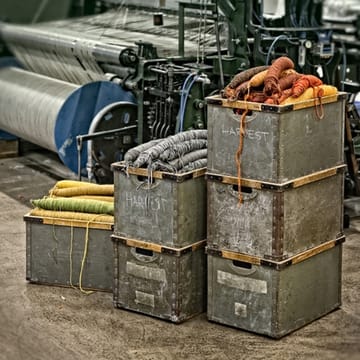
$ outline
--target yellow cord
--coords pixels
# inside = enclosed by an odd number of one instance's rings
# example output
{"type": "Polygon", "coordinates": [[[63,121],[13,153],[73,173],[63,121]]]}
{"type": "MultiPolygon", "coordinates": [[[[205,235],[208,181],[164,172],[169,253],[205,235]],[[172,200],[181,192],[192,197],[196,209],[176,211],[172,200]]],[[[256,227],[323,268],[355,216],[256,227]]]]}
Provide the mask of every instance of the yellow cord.
{"type": "Polygon", "coordinates": [[[70,249],[69,253],[70,257],[70,282],[70,286],[75,289],[78,289],[73,285],[72,281],[73,263],[72,263],[73,245],[74,232],[73,228],[73,224],[71,222],[71,228],[70,245],[70,249]]]}
{"type": "Polygon", "coordinates": [[[87,255],[88,248],[89,234],[89,226],[91,221],[90,219],[87,223],[86,229],[85,242],[84,250],[82,259],[81,264],[80,272],[79,277],[79,288],[81,292],[88,295],[93,293],[95,291],[88,291],[83,289],[82,286],[82,280],[83,270],[84,268],[87,255]]]}
{"type": "Polygon", "coordinates": [[[53,238],[56,244],[54,248],[52,250],[52,255],[55,262],[57,264],[58,261],[57,256],[58,245],[59,243],[58,239],[56,235],[55,226],[57,225],[53,224],[52,230],[53,236],[53,238]]]}
{"type": "Polygon", "coordinates": [[[86,227],[85,242],[83,256],[82,258],[80,271],[79,278],[79,288],[81,292],[88,295],[89,294],[91,294],[95,291],[88,291],[83,289],[82,286],[82,280],[83,272],[87,255],[88,250],[89,234],[89,228],[90,224],[94,221],[100,216],[103,216],[100,214],[98,214],[88,221],[86,227]]]}

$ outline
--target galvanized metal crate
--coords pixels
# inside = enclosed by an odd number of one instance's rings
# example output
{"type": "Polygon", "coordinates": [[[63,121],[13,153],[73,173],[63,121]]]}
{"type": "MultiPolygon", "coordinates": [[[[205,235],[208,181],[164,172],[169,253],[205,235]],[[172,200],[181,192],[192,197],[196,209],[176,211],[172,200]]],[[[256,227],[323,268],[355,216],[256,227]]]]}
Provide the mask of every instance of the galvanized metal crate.
{"type": "Polygon", "coordinates": [[[114,233],[122,237],[133,238],[172,247],[183,247],[206,238],[206,193],[205,168],[181,174],[176,174],[157,171],[149,174],[146,168],[127,168],[125,163],[116,163],[112,165],[114,172],[115,200],[115,222],[114,233]]]}
{"type": "Polygon", "coordinates": [[[208,124],[208,158],[207,167],[209,172],[219,174],[231,176],[237,176],[237,168],[235,160],[235,155],[239,146],[240,118],[239,112],[248,111],[245,121],[245,133],[241,158],[241,177],[246,178],[276,183],[281,183],[322,170],[339,165],[343,163],[345,101],[347,96],[343,93],[322,98],[322,105],[316,100],[309,100],[297,104],[282,106],[270,105],[240,101],[229,101],[218,96],[207,98],[208,124]],[[324,118],[319,119],[317,113],[323,109],[324,118]]]}
{"type": "Polygon", "coordinates": [[[207,241],[209,246],[223,250],[245,253],[250,255],[279,260],[289,257],[337,237],[343,232],[343,188],[344,184],[343,173],[344,167],[340,166],[312,174],[281,185],[252,181],[242,180],[241,188],[243,200],[241,204],[239,202],[238,183],[236,178],[207,174],[208,190],[208,230],[207,241]]]}
{"type": "Polygon", "coordinates": [[[113,250],[111,239],[113,224],[82,221],[26,215],[24,219],[26,223],[26,279],[30,282],[40,284],[60,286],[74,286],[93,290],[112,291],[113,279],[113,250]]]}
{"type": "Polygon", "coordinates": [[[343,237],[321,245],[315,249],[303,253],[283,262],[272,262],[264,259],[233,253],[224,253],[208,248],[208,299],[207,314],[209,320],[275,338],[279,338],[305,325],[339,307],[341,303],[341,287],[342,243],[344,239],[343,237]]]}
{"type": "Polygon", "coordinates": [[[178,324],[206,310],[206,268],[205,241],[201,241],[186,247],[176,249],[137,240],[122,238],[113,234],[112,238],[114,245],[114,285],[113,298],[115,307],[127,309],[170,321],[178,324]]]}

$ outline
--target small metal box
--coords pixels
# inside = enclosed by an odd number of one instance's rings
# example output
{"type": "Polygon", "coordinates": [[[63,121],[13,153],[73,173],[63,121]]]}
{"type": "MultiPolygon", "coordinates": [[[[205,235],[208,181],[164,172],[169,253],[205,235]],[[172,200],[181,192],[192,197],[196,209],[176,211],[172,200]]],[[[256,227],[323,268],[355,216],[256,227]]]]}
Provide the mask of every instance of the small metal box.
{"type": "Polygon", "coordinates": [[[202,240],[206,238],[206,193],[205,168],[181,174],[176,174],[157,171],[150,173],[145,168],[127,168],[125,163],[116,163],[112,165],[114,172],[115,200],[115,221],[114,234],[122,237],[131,238],[172,247],[183,247],[202,240]]]}
{"type": "Polygon", "coordinates": [[[121,238],[113,234],[112,238],[114,245],[114,287],[113,298],[115,307],[131,310],[163,319],[176,323],[182,322],[206,310],[206,269],[205,240],[183,248],[168,248],[161,245],[131,239],[121,238]]]}
{"type": "Polygon", "coordinates": [[[209,320],[275,338],[279,338],[305,325],[337,308],[341,305],[341,287],[342,243],[345,238],[340,238],[321,245],[315,249],[305,252],[283,262],[273,262],[258,258],[235,253],[226,253],[208,248],[208,301],[207,314],[209,320]]]}
{"type": "Polygon", "coordinates": [[[258,256],[275,260],[280,260],[289,257],[337,237],[343,233],[343,173],[344,167],[340,166],[312,174],[281,185],[252,181],[242,180],[241,188],[243,201],[239,204],[238,183],[236,178],[207,174],[208,190],[208,207],[207,242],[209,246],[223,250],[245,253],[249,255],[258,256]]]}
{"type": "Polygon", "coordinates": [[[278,106],[240,101],[229,101],[218,96],[207,98],[208,124],[208,157],[207,168],[210,173],[220,174],[230,176],[237,176],[237,169],[235,157],[239,144],[240,121],[241,117],[240,112],[248,111],[245,119],[243,148],[240,160],[241,177],[256,180],[275,183],[281,183],[316,172],[342,164],[344,155],[344,122],[346,94],[340,94],[322,98],[320,105],[319,100],[310,100],[291,105],[278,106]],[[319,114],[322,110],[324,117],[320,119],[319,114]]]}
{"type": "Polygon", "coordinates": [[[54,218],[41,217],[29,215],[25,215],[24,219],[26,223],[26,278],[29,282],[48,285],[65,286],[74,286],[92,290],[112,291],[113,279],[113,251],[111,239],[113,224],[92,222],[54,218]]]}

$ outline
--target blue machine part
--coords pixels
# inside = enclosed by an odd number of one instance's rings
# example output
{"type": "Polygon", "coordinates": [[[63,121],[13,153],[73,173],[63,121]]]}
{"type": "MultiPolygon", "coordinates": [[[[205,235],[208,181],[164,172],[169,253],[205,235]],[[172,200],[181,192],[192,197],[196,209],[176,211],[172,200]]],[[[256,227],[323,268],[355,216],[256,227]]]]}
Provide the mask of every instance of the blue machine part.
{"type": "Polygon", "coordinates": [[[359,102],[355,102],[354,104],[357,112],[360,116],[360,101],[359,102]]]}
{"type": "Polygon", "coordinates": [[[19,61],[15,58],[10,56],[7,56],[0,58],[0,68],[5,67],[11,67],[9,66],[16,67],[23,68],[23,67],[19,61]]]}
{"type": "Polygon", "coordinates": [[[356,94],[354,101],[354,105],[356,109],[358,115],[360,116],[360,92],[356,94]]]}
{"type": "MultiPolygon", "coordinates": [[[[122,87],[113,83],[104,81],[99,81],[86,84],[80,87],[70,94],[62,106],[59,112],[56,120],[54,137],[59,156],[63,163],[71,170],[76,173],[78,172],[78,153],[76,136],[88,134],[89,128],[92,120],[99,111],[106,106],[114,102],[123,101],[127,101],[136,104],[136,99],[132,92],[124,90],[122,87]]],[[[84,176],[86,173],[85,169],[87,160],[87,147],[83,146],[81,152],[81,172],[84,176]]]]}
{"type": "Polygon", "coordinates": [[[17,139],[17,137],[5,131],[0,130],[0,140],[13,140],[17,139]]]}

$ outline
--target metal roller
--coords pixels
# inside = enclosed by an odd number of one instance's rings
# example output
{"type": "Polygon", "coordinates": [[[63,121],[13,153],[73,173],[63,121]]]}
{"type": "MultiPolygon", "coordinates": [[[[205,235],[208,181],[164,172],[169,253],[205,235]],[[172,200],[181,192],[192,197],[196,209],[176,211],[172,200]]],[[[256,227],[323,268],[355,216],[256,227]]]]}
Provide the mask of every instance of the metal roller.
{"type": "Polygon", "coordinates": [[[36,26],[5,24],[3,22],[0,26],[0,37],[7,45],[15,56],[24,66],[28,70],[48,76],[75,83],[82,84],[91,81],[102,80],[104,76],[104,72],[98,63],[121,65],[131,66],[136,64],[138,59],[134,49],[126,45],[105,43],[97,38],[92,38],[83,34],[64,30],[60,34],[56,28],[44,26],[36,27],[36,26]]]}
{"type": "MultiPolygon", "coordinates": [[[[131,92],[126,91],[116,84],[105,81],[98,81],[79,86],[13,67],[0,68],[0,88],[5,90],[0,93],[0,129],[8,132],[57,153],[65,165],[74,172],[78,172],[78,164],[76,136],[88,133],[92,120],[101,109],[114,102],[124,101],[135,103],[135,99],[131,92]]],[[[86,148],[83,148],[81,156],[81,169],[85,168],[87,155],[86,148]]]]}
{"type": "Polygon", "coordinates": [[[51,79],[16,68],[11,67],[0,69],[0,87],[6,91],[1,91],[0,100],[0,128],[45,148],[55,152],[57,151],[55,140],[54,131],[57,117],[59,112],[67,97],[79,87],[75,85],[57,80],[51,79]]]}

